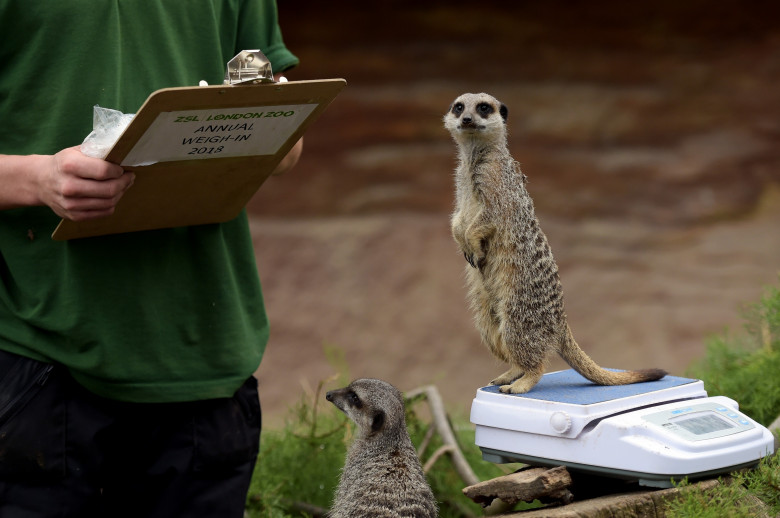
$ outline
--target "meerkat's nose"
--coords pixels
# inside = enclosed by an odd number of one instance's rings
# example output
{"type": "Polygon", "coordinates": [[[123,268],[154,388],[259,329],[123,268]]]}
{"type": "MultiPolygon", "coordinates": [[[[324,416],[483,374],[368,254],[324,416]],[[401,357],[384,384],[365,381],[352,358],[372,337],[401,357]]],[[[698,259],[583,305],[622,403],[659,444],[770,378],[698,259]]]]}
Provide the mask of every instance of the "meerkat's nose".
{"type": "Polygon", "coordinates": [[[470,117],[464,117],[463,119],[463,123],[466,124],[470,124],[472,122],[472,118],[470,117]]]}
{"type": "Polygon", "coordinates": [[[332,401],[333,399],[333,395],[332,391],[330,391],[326,393],[326,397],[325,395],[327,401],[332,401]]]}

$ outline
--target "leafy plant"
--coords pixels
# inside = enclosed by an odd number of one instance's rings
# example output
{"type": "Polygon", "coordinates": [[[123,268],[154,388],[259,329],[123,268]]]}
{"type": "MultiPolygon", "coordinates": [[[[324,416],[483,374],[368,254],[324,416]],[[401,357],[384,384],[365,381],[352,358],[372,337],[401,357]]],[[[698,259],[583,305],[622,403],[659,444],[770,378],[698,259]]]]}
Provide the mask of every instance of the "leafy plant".
{"type": "Polygon", "coordinates": [[[345,437],[349,435],[347,423],[333,412],[321,412],[319,400],[324,400],[323,389],[322,381],[312,395],[306,396],[291,409],[290,417],[282,430],[263,431],[260,452],[248,496],[247,509],[249,516],[257,518],[276,518],[290,516],[306,516],[305,512],[292,512],[295,503],[299,502],[323,508],[329,507],[337,484],[345,453],[345,437]]]}
{"type": "Polygon", "coordinates": [[[705,357],[690,368],[688,374],[703,380],[709,396],[724,395],[737,401],[742,411],[765,426],[770,424],[780,413],[780,329],[780,290],[773,287],[767,289],[764,297],[757,303],[749,305],[744,313],[747,336],[733,337],[728,335],[713,337],[708,341],[705,357]]]}
{"type": "MultiPolygon", "coordinates": [[[[709,395],[724,395],[737,401],[742,411],[764,425],[769,425],[780,414],[780,308],[780,290],[771,286],[759,302],[748,306],[744,313],[747,335],[737,338],[726,335],[709,339],[705,357],[690,369],[690,374],[703,380],[709,395]]],[[[752,517],[762,512],[771,516],[780,515],[780,457],[776,454],[763,459],[755,470],[746,470],[733,473],[714,489],[706,491],[694,486],[688,487],[680,498],[668,504],[667,515],[672,518],[687,518],[752,517]]]]}

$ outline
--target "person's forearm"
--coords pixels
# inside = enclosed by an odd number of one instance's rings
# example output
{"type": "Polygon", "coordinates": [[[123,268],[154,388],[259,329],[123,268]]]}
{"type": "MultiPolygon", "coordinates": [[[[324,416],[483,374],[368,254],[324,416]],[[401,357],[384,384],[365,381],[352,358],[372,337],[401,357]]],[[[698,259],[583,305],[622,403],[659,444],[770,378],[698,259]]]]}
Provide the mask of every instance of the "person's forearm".
{"type": "Polygon", "coordinates": [[[37,184],[39,172],[49,165],[48,161],[54,160],[52,156],[38,155],[23,156],[19,155],[0,155],[0,210],[29,206],[42,205],[38,192],[37,184]]]}

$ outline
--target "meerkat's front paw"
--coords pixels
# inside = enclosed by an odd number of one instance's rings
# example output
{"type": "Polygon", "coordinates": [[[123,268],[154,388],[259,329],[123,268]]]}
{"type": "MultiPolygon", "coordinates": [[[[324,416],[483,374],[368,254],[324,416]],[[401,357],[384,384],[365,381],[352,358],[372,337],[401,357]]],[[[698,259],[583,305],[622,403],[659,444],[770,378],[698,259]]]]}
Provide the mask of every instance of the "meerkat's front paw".
{"type": "Polygon", "coordinates": [[[464,250],[464,256],[467,262],[473,267],[477,269],[481,270],[485,263],[486,259],[486,253],[481,249],[477,251],[470,251],[464,250]]]}
{"type": "Polygon", "coordinates": [[[468,252],[464,252],[464,256],[469,265],[477,269],[481,270],[484,265],[485,259],[485,255],[483,254],[480,256],[476,254],[469,254],[468,252]]]}

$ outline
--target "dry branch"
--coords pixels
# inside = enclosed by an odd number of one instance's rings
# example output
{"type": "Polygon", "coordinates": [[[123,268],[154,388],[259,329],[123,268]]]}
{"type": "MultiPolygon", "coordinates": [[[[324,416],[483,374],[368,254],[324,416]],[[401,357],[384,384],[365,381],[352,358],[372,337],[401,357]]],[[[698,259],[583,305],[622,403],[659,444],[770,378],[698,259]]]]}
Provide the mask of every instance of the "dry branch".
{"type": "Polygon", "coordinates": [[[447,453],[450,453],[454,466],[460,477],[466,485],[472,485],[477,484],[479,480],[471,468],[457,443],[455,436],[444,408],[443,402],[438,390],[435,386],[424,386],[407,393],[406,397],[411,399],[420,395],[425,395],[430,409],[435,429],[441,438],[445,446],[450,447],[447,453]]]}
{"type": "Polygon", "coordinates": [[[423,468],[424,473],[428,473],[435,463],[440,457],[446,453],[452,452],[455,449],[450,445],[444,445],[437,449],[426,462],[423,468]]]}

